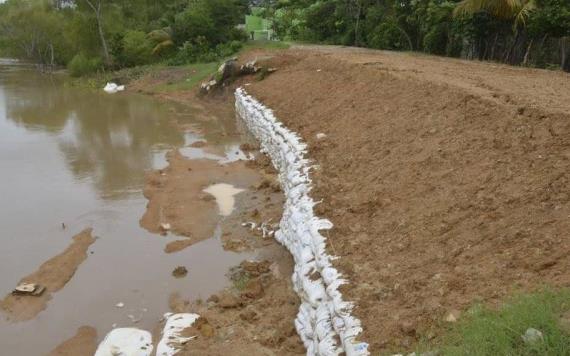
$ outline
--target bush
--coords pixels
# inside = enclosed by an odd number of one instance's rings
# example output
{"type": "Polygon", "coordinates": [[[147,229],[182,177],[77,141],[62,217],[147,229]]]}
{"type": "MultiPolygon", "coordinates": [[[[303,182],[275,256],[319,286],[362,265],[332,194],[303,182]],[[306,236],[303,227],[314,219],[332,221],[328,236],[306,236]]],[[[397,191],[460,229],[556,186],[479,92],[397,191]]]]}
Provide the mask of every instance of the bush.
{"type": "Polygon", "coordinates": [[[81,53],[74,56],[67,66],[69,72],[72,77],[78,77],[95,72],[103,67],[102,62],[100,58],[89,58],[82,53],[81,53]]]}
{"type": "Polygon", "coordinates": [[[135,66],[149,63],[152,59],[152,51],[153,47],[151,42],[143,31],[127,31],[124,36],[122,41],[123,43],[123,66],[135,66]]]}
{"type": "Polygon", "coordinates": [[[242,47],[242,42],[238,41],[233,41],[220,44],[213,48],[211,48],[205,38],[200,37],[195,43],[187,41],[179,49],[177,54],[167,63],[171,65],[181,65],[200,62],[204,63],[213,62],[232,55],[239,51],[242,47]]]}
{"type": "Polygon", "coordinates": [[[397,24],[390,22],[384,22],[376,27],[368,36],[367,41],[369,46],[376,49],[393,50],[412,50],[404,34],[397,24]]]}

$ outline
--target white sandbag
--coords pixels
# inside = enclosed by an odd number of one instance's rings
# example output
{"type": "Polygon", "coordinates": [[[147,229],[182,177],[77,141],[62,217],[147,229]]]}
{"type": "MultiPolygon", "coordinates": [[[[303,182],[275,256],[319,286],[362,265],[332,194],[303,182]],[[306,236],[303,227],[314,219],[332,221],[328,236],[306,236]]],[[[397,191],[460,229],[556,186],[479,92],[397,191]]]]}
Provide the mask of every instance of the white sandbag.
{"type": "Polygon", "coordinates": [[[182,331],[187,328],[191,327],[200,316],[198,314],[186,313],[181,313],[177,314],[165,313],[166,323],[162,333],[162,337],[157,347],[156,356],[171,356],[176,354],[185,343],[186,343],[197,336],[183,336],[182,331]]]}
{"type": "Polygon", "coordinates": [[[279,171],[279,178],[286,200],[279,230],[275,232],[275,238],[289,249],[294,258],[295,266],[292,278],[294,289],[301,299],[301,305],[295,323],[296,328],[307,350],[307,355],[338,355],[344,352],[349,356],[360,356],[369,355],[367,343],[357,341],[357,337],[362,331],[360,320],[351,316],[352,303],[343,301],[338,288],[346,282],[330,262],[335,258],[326,253],[326,239],[318,231],[332,228],[332,222],[314,216],[313,208],[316,204],[309,195],[311,184],[309,173],[311,168],[309,160],[305,158],[307,147],[296,134],[284,127],[274,116],[272,111],[264,106],[240,88],[235,91],[237,115],[245,122],[248,129],[260,143],[261,151],[270,157],[274,166],[279,171]]]}
{"type": "Polygon", "coordinates": [[[120,91],[124,91],[125,90],[125,86],[123,85],[118,85],[114,83],[110,82],[108,83],[106,83],[106,85],[103,90],[107,93],[112,94],[116,93],[120,91]]]}
{"type": "Polygon", "coordinates": [[[99,345],[95,354],[95,356],[150,356],[153,350],[152,339],[151,333],[147,331],[134,328],[117,328],[108,333],[103,341],[99,345]]]}

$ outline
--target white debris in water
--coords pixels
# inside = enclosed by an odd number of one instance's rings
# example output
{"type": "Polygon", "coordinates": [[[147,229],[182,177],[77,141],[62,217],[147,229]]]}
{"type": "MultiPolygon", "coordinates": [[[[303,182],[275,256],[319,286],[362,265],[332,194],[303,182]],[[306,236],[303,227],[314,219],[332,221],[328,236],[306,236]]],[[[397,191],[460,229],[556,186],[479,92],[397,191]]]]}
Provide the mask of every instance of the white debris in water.
{"type": "Polygon", "coordinates": [[[258,231],[262,233],[262,237],[264,238],[269,237],[273,237],[276,231],[276,230],[279,226],[279,224],[271,224],[271,219],[266,222],[262,222],[259,226],[254,222],[245,222],[240,225],[244,227],[249,227],[251,231],[258,231]]]}
{"type": "Polygon", "coordinates": [[[151,332],[134,328],[119,328],[111,331],[99,345],[95,354],[95,356],[115,356],[119,355],[124,356],[150,356],[153,349],[151,332]]]}
{"type": "Polygon", "coordinates": [[[317,203],[308,195],[312,184],[308,174],[310,168],[308,160],[304,157],[306,152],[306,146],[297,135],[285,128],[275,117],[272,112],[240,88],[236,92],[236,111],[246,124],[249,130],[261,143],[261,151],[268,154],[279,173],[280,180],[286,199],[279,230],[275,232],[276,239],[288,248],[295,260],[293,279],[294,287],[302,302],[295,322],[296,328],[307,350],[307,355],[338,355],[344,352],[348,356],[358,356],[369,355],[367,343],[356,341],[356,337],[362,332],[361,322],[351,315],[353,304],[343,300],[339,287],[346,282],[332,265],[332,257],[326,253],[326,240],[318,231],[333,228],[330,221],[316,217],[313,212],[313,206],[317,203]],[[322,277],[314,281],[309,276],[315,272],[322,277]]]}
{"type": "Polygon", "coordinates": [[[123,85],[118,85],[114,83],[110,82],[108,83],[107,83],[103,90],[107,93],[112,94],[125,90],[125,86],[123,85]]]}
{"type": "Polygon", "coordinates": [[[256,228],[257,224],[254,222],[245,222],[241,224],[244,227],[248,227],[252,230],[254,230],[256,228]]]}
{"type": "Polygon", "coordinates": [[[115,305],[117,308],[122,308],[126,305],[122,302],[120,302],[115,305]]]}
{"type": "Polygon", "coordinates": [[[166,324],[163,330],[161,339],[157,347],[156,356],[169,356],[174,355],[179,351],[180,347],[197,336],[191,336],[187,337],[182,335],[183,330],[192,326],[196,320],[200,317],[198,314],[186,313],[174,314],[169,313],[165,314],[166,324]]]}
{"type": "Polygon", "coordinates": [[[223,183],[219,183],[210,186],[203,191],[214,196],[218,205],[219,211],[220,216],[230,216],[234,208],[235,202],[234,196],[244,191],[243,189],[238,189],[233,186],[229,184],[223,183]]]}

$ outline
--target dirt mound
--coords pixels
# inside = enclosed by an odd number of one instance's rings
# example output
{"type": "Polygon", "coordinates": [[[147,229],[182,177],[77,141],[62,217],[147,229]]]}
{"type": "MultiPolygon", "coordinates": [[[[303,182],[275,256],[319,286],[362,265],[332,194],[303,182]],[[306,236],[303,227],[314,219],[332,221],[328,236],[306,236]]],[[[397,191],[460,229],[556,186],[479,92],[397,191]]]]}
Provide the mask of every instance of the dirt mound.
{"type": "Polygon", "coordinates": [[[451,311],[463,310],[475,301],[496,302],[515,289],[527,290],[546,284],[558,286],[570,284],[570,236],[570,193],[568,177],[570,161],[570,117],[559,109],[568,107],[570,91],[553,94],[549,88],[568,88],[568,78],[565,74],[531,70],[512,70],[494,65],[367,51],[331,50],[324,51],[299,50],[289,51],[279,70],[263,81],[253,82],[246,89],[275,111],[276,115],[309,144],[309,155],[319,167],[312,172],[315,187],[313,197],[324,202],[315,208],[320,216],[331,219],[335,226],[328,239],[329,254],[341,256],[336,265],[351,283],[342,289],[346,299],[356,302],[355,314],[364,322],[364,339],[372,344],[372,351],[409,348],[419,337],[436,335],[442,322],[451,311]],[[529,99],[531,86],[537,94],[529,99]]]}

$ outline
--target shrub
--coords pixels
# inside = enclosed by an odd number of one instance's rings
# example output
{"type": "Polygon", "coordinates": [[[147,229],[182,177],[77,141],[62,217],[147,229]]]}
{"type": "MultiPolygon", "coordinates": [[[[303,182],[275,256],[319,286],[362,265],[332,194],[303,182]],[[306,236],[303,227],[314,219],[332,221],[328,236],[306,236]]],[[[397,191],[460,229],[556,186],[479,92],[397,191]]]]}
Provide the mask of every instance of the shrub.
{"type": "Polygon", "coordinates": [[[127,31],[124,36],[122,41],[123,43],[123,66],[135,66],[149,63],[152,58],[152,53],[153,47],[152,43],[144,32],[140,31],[127,31]]]}
{"type": "Polygon", "coordinates": [[[181,65],[200,62],[205,63],[217,61],[224,58],[232,55],[239,51],[242,47],[242,42],[238,41],[233,41],[226,43],[220,44],[213,48],[211,48],[205,38],[199,37],[196,42],[185,42],[182,47],[180,47],[177,54],[167,63],[171,65],[181,65]]]}
{"type": "Polygon", "coordinates": [[[95,72],[103,67],[102,62],[100,58],[88,58],[85,54],[81,53],[74,56],[70,62],[68,63],[67,67],[71,76],[78,77],[95,72]]]}

